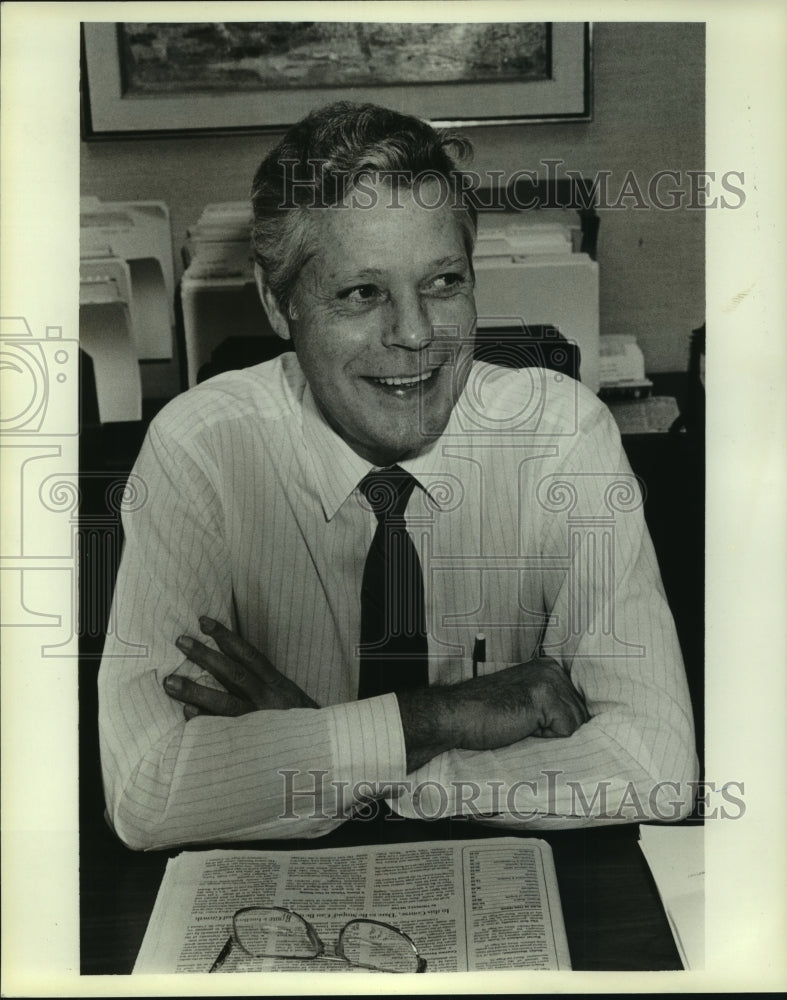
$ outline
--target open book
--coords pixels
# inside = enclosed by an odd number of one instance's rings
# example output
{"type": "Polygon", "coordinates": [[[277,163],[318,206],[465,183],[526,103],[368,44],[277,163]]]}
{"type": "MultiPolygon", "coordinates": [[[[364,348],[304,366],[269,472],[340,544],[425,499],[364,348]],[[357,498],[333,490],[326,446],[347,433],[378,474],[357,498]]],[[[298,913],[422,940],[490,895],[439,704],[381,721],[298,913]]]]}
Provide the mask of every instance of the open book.
{"type": "MultiPolygon", "coordinates": [[[[506,969],[570,969],[570,962],[551,848],[540,839],[494,838],[301,851],[249,851],[219,850],[183,853],[169,861],[135,967],[134,973],[207,973],[229,938],[234,911],[247,906],[281,906],[297,912],[312,924],[330,952],[345,922],[354,918],[371,918],[392,924],[410,936],[430,971],[446,972],[506,969]]],[[[345,963],[320,959],[249,959],[237,947],[220,972],[279,971],[352,971],[345,963]]]]}

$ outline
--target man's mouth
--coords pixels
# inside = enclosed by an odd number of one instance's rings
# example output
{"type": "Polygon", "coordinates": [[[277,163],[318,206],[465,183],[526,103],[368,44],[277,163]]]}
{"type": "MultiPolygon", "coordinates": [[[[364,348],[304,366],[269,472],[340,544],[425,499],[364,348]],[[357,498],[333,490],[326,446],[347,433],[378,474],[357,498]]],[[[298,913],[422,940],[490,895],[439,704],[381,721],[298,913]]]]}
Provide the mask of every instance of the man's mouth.
{"type": "Polygon", "coordinates": [[[370,381],[380,385],[399,388],[410,388],[427,381],[434,375],[435,368],[426,372],[415,375],[402,375],[379,377],[370,377],[370,381]]]}

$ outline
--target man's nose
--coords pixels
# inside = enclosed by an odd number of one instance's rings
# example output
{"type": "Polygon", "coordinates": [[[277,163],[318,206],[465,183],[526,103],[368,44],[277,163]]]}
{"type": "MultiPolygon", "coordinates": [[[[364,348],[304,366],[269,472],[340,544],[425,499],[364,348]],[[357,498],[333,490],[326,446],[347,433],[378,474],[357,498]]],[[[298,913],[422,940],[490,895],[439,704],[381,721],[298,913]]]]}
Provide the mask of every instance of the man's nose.
{"type": "Polygon", "coordinates": [[[383,334],[383,342],[386,347],[397,346],[410,350],[420,350],[427,346],[433,338],[432,322],[429,314],[428,305],[421,297],[414,293],[404,293],[391,299],[387,320],[383,334]]]}

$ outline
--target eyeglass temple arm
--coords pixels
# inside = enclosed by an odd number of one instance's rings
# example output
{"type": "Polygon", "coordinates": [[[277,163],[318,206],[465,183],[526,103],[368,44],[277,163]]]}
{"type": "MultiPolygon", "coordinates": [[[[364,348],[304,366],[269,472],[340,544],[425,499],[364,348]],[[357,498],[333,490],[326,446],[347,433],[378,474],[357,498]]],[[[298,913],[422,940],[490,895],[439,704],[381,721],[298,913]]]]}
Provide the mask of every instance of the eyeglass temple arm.
{"type": "Polygon", "coordinates": [[[233,940],[232,935],[230,935],[208,972],[212,973],[221,968],[232,949],[233,945],[233,940]]]}

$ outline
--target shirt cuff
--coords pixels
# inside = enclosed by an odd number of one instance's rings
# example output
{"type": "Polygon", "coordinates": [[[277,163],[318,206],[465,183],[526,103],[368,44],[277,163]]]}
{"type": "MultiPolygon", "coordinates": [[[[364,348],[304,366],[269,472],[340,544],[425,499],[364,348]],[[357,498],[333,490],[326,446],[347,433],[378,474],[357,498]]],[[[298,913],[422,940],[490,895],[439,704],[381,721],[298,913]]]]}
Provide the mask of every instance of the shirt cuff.
{"type": "Polygon", "coordinates": [[[367,699],[330,706],[333,722],[331,737],[333,743],[334,775],[347,785],[337,790],[337,797],[347,807],[365,799],[376,798],[401,784],[406,772],[406,755],[404,737],[397,699],[393,692],[367,699]]]}

